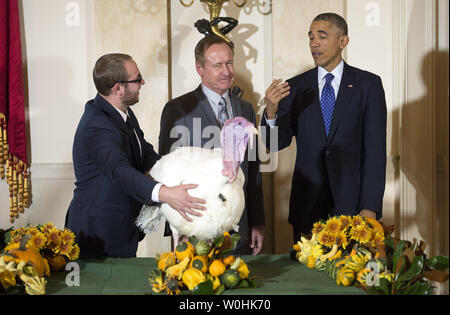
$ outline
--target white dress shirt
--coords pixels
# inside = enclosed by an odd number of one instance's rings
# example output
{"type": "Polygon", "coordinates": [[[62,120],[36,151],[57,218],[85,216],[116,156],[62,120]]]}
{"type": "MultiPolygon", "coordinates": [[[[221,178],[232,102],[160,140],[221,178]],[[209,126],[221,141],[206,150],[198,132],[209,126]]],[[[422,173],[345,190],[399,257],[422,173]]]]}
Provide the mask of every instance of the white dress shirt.
{"type": "Polygon", "coordinates": [[[221,97],[224,97],[226,101],[226,108],[230,119],[231,118],[233,117],[232,107],[231,104],[231,100],[229,96],[229,92],[228,91],[221,95],[210,89],[202,83],[201,86],[203,92],[207,98],[214,112],[217,119],[218,119],[219,101],[220,103],[221,97]]]}

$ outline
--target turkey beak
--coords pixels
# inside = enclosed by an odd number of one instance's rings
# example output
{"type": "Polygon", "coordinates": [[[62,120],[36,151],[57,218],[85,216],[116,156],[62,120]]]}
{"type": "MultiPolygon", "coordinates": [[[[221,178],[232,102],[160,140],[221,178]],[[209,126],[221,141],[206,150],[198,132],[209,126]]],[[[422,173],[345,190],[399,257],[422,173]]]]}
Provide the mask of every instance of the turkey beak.
{"type": "Polygon", "coordinates": [[[247,126],[246,129],[247,133],[250,134],[259,135],[258,129],[251,124],[252,125],[247,126]]]}
{"type": "Polygon", "coordinates": [[[245,128],[249,136],[250,145],[250,149],[253,149],[253,145],[254,137],[252,136],[256,135],[259,135],[257,128],[256,128],[251,124],[245,128]]]}

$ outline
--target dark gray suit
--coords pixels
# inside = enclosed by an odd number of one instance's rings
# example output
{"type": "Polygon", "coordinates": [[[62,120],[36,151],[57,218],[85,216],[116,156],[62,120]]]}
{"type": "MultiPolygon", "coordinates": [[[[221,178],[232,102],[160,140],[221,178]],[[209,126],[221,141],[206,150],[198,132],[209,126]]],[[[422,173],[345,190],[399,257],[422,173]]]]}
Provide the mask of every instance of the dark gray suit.
{"type": "MultiPolygon", "coordinates": [[[[197,89],[181,96],[167,103],[164,108],[162,113],[159,140],[159,154],[163,155],[180,146],[195,146],[212,148],[216,147],[220,147],[220,138],[217,138],[217,134],[210,134],[209,131],[213,129],[218,130],[217,128],[207,128],[212,126],[221,127],[211,106],[200,85],[197,89]],[[185,133],[188,129],[189,133],[185,133]]],[[[252,152],[247,152],[245,159],[241,165],[245,178],[244,190],[246,201],[246,206],[239,224],[240,228],[241,241],[237,249],[237,254],[249,254],[249,226],[265,225],[261,174],[259,168],[260,161],[256,154],[257,150],[257,141],[254,141],[255,145],[252,152]]],[[[235,95],[230,93],[231,104],[234,117],[239,116],[243,117],[250,121],[256,126],[256,117],[252,106],[235,95]]]]}

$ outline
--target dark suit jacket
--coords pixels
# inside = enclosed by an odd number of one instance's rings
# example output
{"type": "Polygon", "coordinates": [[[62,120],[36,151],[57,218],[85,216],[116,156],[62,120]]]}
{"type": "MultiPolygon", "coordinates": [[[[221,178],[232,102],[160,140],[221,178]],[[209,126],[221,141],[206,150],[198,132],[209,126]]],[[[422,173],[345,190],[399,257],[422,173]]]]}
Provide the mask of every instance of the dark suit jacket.
{"type": "MultiPolygon", "coordinates": [[[[159,139],[159,154],[164,155],[179,146],[220,147],[220,135],[214,135],[206,132],[208,126],[220,126],[208,100],[202,91],[201,85],[197,89],[179,97],[167,103],[163,110],[161,118],[161,125],[159,139]],[[178,126],[180,132],[170,135],[172,128],[178,126]],[[212,140],[215,136],[218,143],[213,144],[212,140]],[[204,138],[202,136],[202,131],[205,131],[204,138]],[[183,130],[188,132],[183,134],[183,130]]],[[[245,176],[244,190],[246,201],[246,206],[239,224],[240,227],[239,232],[241,236],[242,243],[246,247],[242,253],[248,252],[248,246],[249,226],[264,225],[265,223],[261,175],[259,168],[260,161],[257,157],[257,141],[254,141],[255,144],[253,153],[246,152],[246,157],[241,166],[245,176]]],[[[255,113],[251,105],[239,98],[235,95],[230,93],[233,115],[243,117],[250,121],[256,126],[256,120],[255,113]]]]}
{"type": "Polygon", "coordinates": [[[143,133],[131,109],[127,109],[138,135],[142,149],[142,157],[138,164],[133,160],[129,137],[125,122],[116,109],[98,94],[95,99],[88,102],[75,134],[73,149],[73,159],[76,181],[73,199],[69,207],[66,217],[66,226],[72,230],[77,235],[82,257],[96,256],[135,257],[138,243],[144,236],[136,226],[134,222],[143,204],[151,204],[151,194],[156,182],[144,175],[156,162],[161,157],[153,150],[153,146],[145,141],[143,133]]]}
{"type": "MultiPolygon", "coordinates": [[[[328,138],[326,136],[319,99],[318,76],[318,67],[288,80],[292,92],[279,103],[277,123],[278,129],[278,144],[273,143],[271,150],[276,151],[288,147],[295,136],[297,151],[290,201],[289,222],[294,226],[304,230],[311,228],[315,209],[323,184],[329,181],[335,208],[333,215],[343,214],[356,215],[364,208],[376,212],[378,220],[382,215],[382,203],[385,185],[386,157],[386,109],[385,96],[380,77],[345,64],[328,138]]],[[[267,147],[271,148],[269,132],[262,132],[267,147]]],[[[264,116],[261,125],[268,126],[264,116]]]]}

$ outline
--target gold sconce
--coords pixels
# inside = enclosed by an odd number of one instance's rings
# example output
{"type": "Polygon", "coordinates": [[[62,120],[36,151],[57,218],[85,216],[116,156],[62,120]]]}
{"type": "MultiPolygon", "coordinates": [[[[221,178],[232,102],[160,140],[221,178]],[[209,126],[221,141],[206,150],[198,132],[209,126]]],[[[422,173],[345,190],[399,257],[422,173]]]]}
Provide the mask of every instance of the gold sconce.
{"type": "MultiPolygon", "coordinates": [[[[220,13],[224,2],[228,2],[230,0],[200,0],[201,2],[205,2],[208,6],[210,14],[210,18],[209,25],[211,31],[215,34],[225,39],[226,41],[231,43],[231,40],[224,35],[229,32],[238,24],[238,20],[228,17],[220,17],[220,13]],[[219,28],[219,22],[225,22],[229,23],[225,27],[219,28]]],[[[203,20],[199,20],[196,24],[197,29],[203,34],[207,35],[209,31],[204,22],[202,25],[203,20]]],[[[193,6],[194,0],[192,0],[188,3],[186,3],[182,0],[179,1],[184,7],[188,7],[193,6]]],[[[233,0],[235,5],[240,8],[246,4],[247,0],[243,0],[242,3],[238,3],[238,0],[233,0]]]]}

